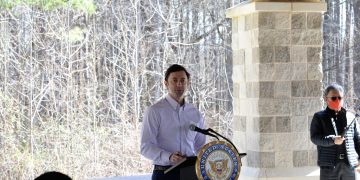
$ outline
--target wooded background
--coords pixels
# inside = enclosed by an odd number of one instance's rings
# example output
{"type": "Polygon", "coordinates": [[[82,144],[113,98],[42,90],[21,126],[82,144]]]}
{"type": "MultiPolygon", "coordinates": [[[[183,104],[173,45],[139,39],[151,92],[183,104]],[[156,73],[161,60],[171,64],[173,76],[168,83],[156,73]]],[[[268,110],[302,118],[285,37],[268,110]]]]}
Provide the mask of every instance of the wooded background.
{"type": "MultiPolygon", "coordinates": [[[[175,63],[183,64],[191,72],[191,86],[187,99],[204,113],[207,125],[228,137],[232,137],[232,81],[231,20],[225,18],[225,10],[241,2],[232,0],[221,1],[201,0],[79,0],[0,0],[0,168],[0,179],[32,179],[45,171],[60,171],[69,175],[75,179],[143,174],[151,172],[151,163],[139,155],[139,139],[142,115],[146,107],[154,102],[166,93],[163,83],[163,74],[168,66],[175,63]]],[[[358,76],[360,72],[358,56],[359,26],[358,22],[360,3],[356,1],[338,1],[328,1],[328,12],[324,14],[324,38],[323,59],[324,85],[337,82],[346,87],[349,107],[355,105],[360,89],[358,76]]]]}
{"type": "Polygon", "coordinates": [[[328,11],[324,14],[323,34],[324,38],[324,42],[322,54],[323,62],[323,84],[328,85],[329,83],[336,82],[345,87],[346,105],[349,108],[357,110],[359,109],[360,85],[360,34],[360,1],[354,0],[327,0],[328,11]]]}

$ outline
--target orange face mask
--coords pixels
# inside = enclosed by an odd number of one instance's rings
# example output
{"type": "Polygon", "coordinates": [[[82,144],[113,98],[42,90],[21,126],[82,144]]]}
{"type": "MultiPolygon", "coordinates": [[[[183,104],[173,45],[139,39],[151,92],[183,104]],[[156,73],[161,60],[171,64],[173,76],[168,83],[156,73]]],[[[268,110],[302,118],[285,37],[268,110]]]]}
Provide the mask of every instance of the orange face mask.
{"type": "Polygon", "coordinates": [[[330,99],[327,99],[327,104],[331,110],[332,109],[338,111],[341,109],[342,105],[342,100],[337,99],[334,101],[330,99]]]}

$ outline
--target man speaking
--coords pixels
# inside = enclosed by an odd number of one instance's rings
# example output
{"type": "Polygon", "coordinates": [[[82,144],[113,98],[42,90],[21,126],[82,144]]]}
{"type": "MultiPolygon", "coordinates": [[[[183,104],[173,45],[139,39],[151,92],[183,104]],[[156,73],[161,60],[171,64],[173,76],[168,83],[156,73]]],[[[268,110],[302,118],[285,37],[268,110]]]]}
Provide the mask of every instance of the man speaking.
{"type": "Polygon", "coordinates": [[[154,180],[160,180],[179,179],[181,173],[176,171],[167,173],[163,172],[173,165],[187,157],[196,155],[201,148],[205,143],[205,135],[189,129],[192,124],[200,128],[204,128],[204,120],[202,115],[197,108],[185,101],[185,95],[190,83],[190,75],[184,67],[175,63],[166,70],[164,83],[169,93],[163,98],[149,107],[144,114],[141,138],[141,154],[145,157],[153,161],[154,167],[152,178],[154,180]]]}

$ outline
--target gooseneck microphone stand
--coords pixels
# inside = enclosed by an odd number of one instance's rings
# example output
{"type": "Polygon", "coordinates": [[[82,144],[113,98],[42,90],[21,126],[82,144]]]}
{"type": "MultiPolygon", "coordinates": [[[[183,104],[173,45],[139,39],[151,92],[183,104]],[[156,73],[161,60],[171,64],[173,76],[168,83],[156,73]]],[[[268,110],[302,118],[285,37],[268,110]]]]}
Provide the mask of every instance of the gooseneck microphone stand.
{"type": "Polygon", "coordinates": [[[355,121],[359,116],[360,118],[360,115],[356,113],[354,118],[348,126],[346,126],[344,131],[341,135],[341,137],[344,137],[345,136],[347,131],[348,131],[350,127],[355,121]]]}
{"type": "MultiPolygon", "coordinates": [[[[212,129],[210,128],[208,128],[207,131],[211,132],[215,134],[217,135],[215,136],[219,136],[224,139],[233,146],[237,153],[239,154],[240,158],[241,158],[247,155],[246,153],[239,153],[239,152],[234,144],[227,138],[218,133],[212,129]]],[[[218,138],[217,138],[218,140],[220,139],[218,138]]]]}

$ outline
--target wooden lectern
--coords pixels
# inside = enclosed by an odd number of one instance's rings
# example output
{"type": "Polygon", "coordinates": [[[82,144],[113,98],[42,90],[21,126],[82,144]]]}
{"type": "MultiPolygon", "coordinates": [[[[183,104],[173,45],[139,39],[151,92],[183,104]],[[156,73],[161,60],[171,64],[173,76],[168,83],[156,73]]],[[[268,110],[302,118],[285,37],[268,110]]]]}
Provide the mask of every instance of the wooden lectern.
{"type": "Polygon", "coordinates": [[[179,173],[180,175],[180,180],[197,180],[196,170],[195,166],[197,158],[196,156],[190,156],[192,157],[188,157],[182,161],[172,166],[164,172],[165,174],[170,173],[179,173]]]}

